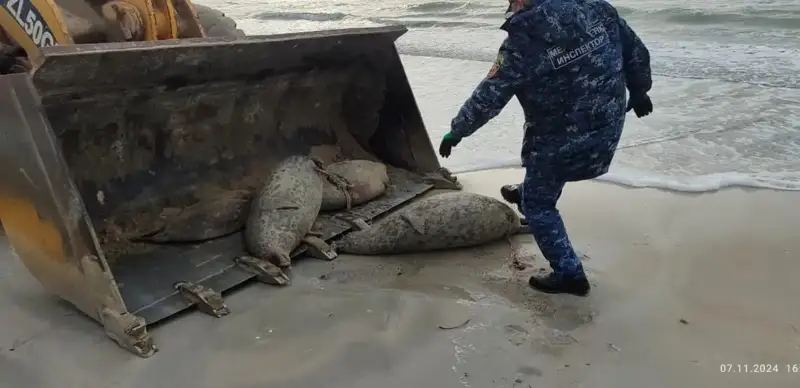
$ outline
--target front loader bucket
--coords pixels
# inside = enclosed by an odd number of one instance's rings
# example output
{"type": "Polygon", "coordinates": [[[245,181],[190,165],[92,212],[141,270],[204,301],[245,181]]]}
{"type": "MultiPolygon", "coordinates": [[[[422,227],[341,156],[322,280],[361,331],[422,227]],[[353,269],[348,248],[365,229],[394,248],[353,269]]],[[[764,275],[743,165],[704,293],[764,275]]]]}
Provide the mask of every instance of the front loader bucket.
{"type": "MultiPolygon", "coordinates": [[[[195,244],[148,244],[132,241],[156,228],[164,208],[186,208],[210,193],[258,189],[281,158],[296,154],[313,155],[327,162],[348,159],[373,159],[389,164],[391,184],[385,196],[349,211],[347,216],[369,220],[432,188],[423,176],[440,168],[393,42],[406,31],[402,26],[265,36],[83,45],[44,48],[44,64],[31,75],[0,76],[0,179],[0,216],[11,246],[36,278],[46,287],[103,324],[111,337],[133,352],[147,357],[154,349],[144,327],[196,304],[212,303],[216,299],[189,286],[180,294],[174,286],[179,282],[222,292],[255,276],[232,261],[244,252],[240,233],[195,244]]],[[[326,240],[352,228],[335,214],[323,214],[317,219],[326,240]]]]}

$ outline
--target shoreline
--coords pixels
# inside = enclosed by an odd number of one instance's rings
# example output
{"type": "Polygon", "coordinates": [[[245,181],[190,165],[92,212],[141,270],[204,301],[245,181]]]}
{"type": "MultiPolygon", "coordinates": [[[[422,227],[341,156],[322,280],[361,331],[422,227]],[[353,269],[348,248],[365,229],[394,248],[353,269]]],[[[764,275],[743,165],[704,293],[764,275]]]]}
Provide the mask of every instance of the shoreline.
{"type": "MultiPolygon", "coordinates": [[[[734,183],[722,185],[715,188],[690,190],[670,188],[652,185],[646,185],[640,186],[623,183],[616,179],[607,176],[614,173],[610,172],[598,177],[587,181],[573,182],[567,182],[567,185],[578,183],[584,183],[591,182],[616,186],[617,187],[631,189],[649,189],[683,195],[697,195],[717,193],[721,191],[730,190],[760,191],[764,190],[776,192],[798,192],[800,189],[781,189],[773,187],[734,183]]],[[[522,171],[519,176],[524,178],[524,167],[510,166],[499,166],[501,167],[478,168],[465,170],[449,169],[455,176],[497,171],[514,170],[522,171]]],[[[697,178],[701,176],[690,176],[682,178],[687,179],[697,178]]],[[[677,177],[671,176],[672,179],[681,179],[681,177],[677,177]]]]}

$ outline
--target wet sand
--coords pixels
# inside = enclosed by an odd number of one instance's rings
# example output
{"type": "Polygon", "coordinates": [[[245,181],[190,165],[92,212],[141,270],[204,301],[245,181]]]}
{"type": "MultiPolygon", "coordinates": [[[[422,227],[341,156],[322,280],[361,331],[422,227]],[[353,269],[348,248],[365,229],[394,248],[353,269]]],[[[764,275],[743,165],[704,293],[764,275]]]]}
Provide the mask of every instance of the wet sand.
{"type": "MultiPolygon", "coordinates": [[[[147,360],[131,356],[106,339],[100,326],[44,293],[19,263],[6,253],[0,261],[0,380],[2,387],[209,387],[332,388],[483,387],[718,387],[797,387],[800,371],[791,372],[791,364],[800,368],[800,310],[796,301],[800,291],[800,211],[797,193],[730,189],[696,196],[588,182],[567,185],[560,207],[577,250],[587,255],[585,266],[595,287],[589,298],[542,295],[527,288],[527,277],[546,265],[527,235],[477,249],[384,258],[344,256],[331,263],[306,259],[295,268],[293,286],[281,289],[255,284],[225,296],[233,314],[218,320],[194,311],[151,329],[161,351],[147,360]],[[754,373],[753,368],[766,364],[779,367],[775,373],[754,373]],[[520,270],[509,265],[515,254],[531,267],[520,270]]],[[[459,175],[465,189],[497,196],[501,184],[522,180],[521,170],[499,170],[459,175]]]]}

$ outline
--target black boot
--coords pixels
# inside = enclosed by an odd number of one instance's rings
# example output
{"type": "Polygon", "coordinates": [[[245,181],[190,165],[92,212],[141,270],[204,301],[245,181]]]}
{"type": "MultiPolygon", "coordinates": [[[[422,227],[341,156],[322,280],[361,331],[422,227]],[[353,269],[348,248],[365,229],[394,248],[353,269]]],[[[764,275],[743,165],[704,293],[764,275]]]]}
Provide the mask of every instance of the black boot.
{"type": "Polygon", "coordinates": [[[533,276],[529,279],[529,285],[533,288],[541,292],[553,294],[558,294],[565,293],[580,296],[588,296],[591,287],[585,275],[577,277],[566,277],[558,276],[553,273],[547,275],[533,276]]]}
{"type": "Polygon", "coordinates": [[[502,185],[500,192],[505,201],[516,205],[520,213],[524,215],[521,205],[521,201],[520,184],[502,185]]]}

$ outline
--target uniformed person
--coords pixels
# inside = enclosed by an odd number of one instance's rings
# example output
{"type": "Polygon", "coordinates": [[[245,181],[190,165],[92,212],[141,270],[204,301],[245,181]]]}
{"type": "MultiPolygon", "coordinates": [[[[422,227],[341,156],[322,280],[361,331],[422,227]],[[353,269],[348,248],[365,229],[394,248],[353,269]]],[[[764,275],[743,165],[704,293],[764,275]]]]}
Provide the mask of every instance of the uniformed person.
{"type": "Polygon", "coordinates": [[[524,111],[525,121],[521,156],[526,172],[522,185],[505,185],[501,191],[506,199],[521,206],[535,240],[553,270],[545,276],[534,276],[528,281],[533,288],[547,293],[568,293],[581,296],[589,295],[590,286],[581,263],[571,244],[556,205],[566,182],[592,179],[607,172],[621,135],[626,112],[632,109],[639,118],[652,113],[652,104],[648,94],[652,84],[649,51],[613,6],[602,0],[511,0],[502,29],[508,34],[491,69],[453,119],[450,132],[442,138],[439,153],[448,158],[452,149],[498,114],[515,95],[524,111]],[[630,95],[626,104],[626,88],[630,95]]]}

